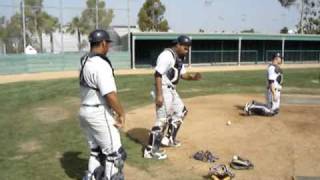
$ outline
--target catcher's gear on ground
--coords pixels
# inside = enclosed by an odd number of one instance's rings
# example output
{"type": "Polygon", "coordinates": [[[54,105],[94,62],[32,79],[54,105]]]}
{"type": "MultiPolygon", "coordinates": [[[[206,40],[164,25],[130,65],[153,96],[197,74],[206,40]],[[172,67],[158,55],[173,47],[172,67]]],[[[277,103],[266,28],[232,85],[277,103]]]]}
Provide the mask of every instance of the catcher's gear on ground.
{"type": "Polygon", "coordinates": [[[109,35],[105,30],[99,29],[97,30],[95,30],[90,33],[88,38],[90,43],[94,43],[103,41],[104,40],[108,42],[112,42],[109,35]]]}
{"type": "Polygon", "coordinates": [[[211,179],[216,180],[227,180],[231,179],[235,177],[235,175],[231,170],[227,168],[227,166],[223,164],[218,164],[220,165],[216,165],[210,168],[209,171],[208,175],[211,179]]]}
{"type": "Polygon", "coordinates": [[[217,161],[219,158],[215,155],[209,151],[208,150],[206,151],[201,151],[203,150],[196,152],[193,156],[194,159],[197,160],[206,162],[210,162],[211,163],[217,161]]]}
{"type": "Polygon", "coordinates": [[[242,158],[238,156],[234,156],[231,162],[230,163],[230,167],[237,170],[242,170],[253,169],[254,167],[253,163],[250,160],[242,158]]]}

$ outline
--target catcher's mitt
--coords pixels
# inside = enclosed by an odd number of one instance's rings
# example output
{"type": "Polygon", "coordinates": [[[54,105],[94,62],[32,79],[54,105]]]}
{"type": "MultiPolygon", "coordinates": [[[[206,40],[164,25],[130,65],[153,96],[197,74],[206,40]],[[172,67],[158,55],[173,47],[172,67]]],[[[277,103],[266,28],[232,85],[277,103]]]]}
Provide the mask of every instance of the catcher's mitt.
{"type": "Polygon", "coordinates": [[[222,164],[218,164],[220,165],[216,165],[210,168],[209,171],[208,175],[211,179],[216,180],[224,180],[231,179],[235,177],[235,174],[228,169],[226,165],[222,164]]]}
{"type": "Polygon", "coordinates": [[[194,159],[205,162],[210,162],[210,163],[214,162],[219,159],[218,157],[214,155],[209,151],[201,151],[203,150],[196,152],[193,156],[194,159]]]}
{"type": "Polygon", "coordinates": [[[230,163],[230,167],[237,170],[242,170],[253,169],[254,167],[253,163],[251,162],[247,159],[242,158],[238,156],[234,156],[231,162],[230,163]]]}
{"type": "Polygon", "coordinates": [[[194,80],[198,80],[202,79],[202,75],[198,72],[194,74],[193,75],[192,79],[194,80]]]}

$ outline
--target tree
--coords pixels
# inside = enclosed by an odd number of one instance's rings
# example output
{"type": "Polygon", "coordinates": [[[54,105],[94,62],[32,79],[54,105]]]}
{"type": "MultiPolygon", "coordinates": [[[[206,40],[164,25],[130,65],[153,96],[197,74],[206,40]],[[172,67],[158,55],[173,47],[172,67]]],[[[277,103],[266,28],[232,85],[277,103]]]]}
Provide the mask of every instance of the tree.
{"type": "Polygon", "coordinates": [[[252,28],[248,30],[242,30],[241,33],[255,33],[255,30],[252,28]]]}
{"type": "Polygon", "coordinates": [[[1,17],[0,18],[0,41],[1,41],[5,38],[6,34],[5,27],[5,17],[3,16],[1,17]]]}
{"type": "Polygon", "coordinates": [[[91,0],[87,0],[86,5],[87,3],[87,7],[83,12],[82,10],[80,21],[82,24],[80,26],[84,28],[82,30],[84,34],[88,34],[96,28],[96,2],[98,1],[98,29],[107,29],[111,23],[114,16],[113,10],[112,9],[108,10],[106,10],[105,6],[106,6],[105,2],[101,0],[91,0]]]}
{"type": "Polygon", "coordinates": [[[50,15],[44,11],[43,10],[43,0],[25,0],[25,7],[26,27],[27,31],[29,31],[32,35],[36,35],[37,38],[38,36],[39,46],[40,52],[43,52],[43,45],[42,34],[45,33],[50,35],[51,47],[51,51],[53,51],[52,33],[58,28],[59,24],[58,19],[50,15]]]}
{"type": "Polygon", "coordinates": [[[10,20],[6,21],[3,32],[2,32],[4,36],[3,39],[6,45],[6,51],[9,53],[15,53],[22,52],[24,49],[22,40],[23,40],[21,31],[22,23],[21,14],[17,13],[10,17],[10,20]]]}
{"type": "MultiPolygon", "coordinates": [[[[299,0],[300,8],[300,18],[298,26],[297,24],[298,29],[298,33],[315,34],[320,34],[320,25],[319,21],[320,15],[320,2],[317,0],[299,0]]],[[[288,8],[292,6],[294,4],[298,2],[298,0],[278,0],[283,7],[288,8]]]]}
{"type": "Polygon", "coordinates": [[[81,51],[81,34],[83,34],[84,30],[83,23],[81,22],[79,17],[74,17],[72,20],[72,21],[67,24],[67,28],[66,31],[72,34],[73,34],[77,33],[78,45],[78,50],[81,51]]]}
{"type": "Polygon", "coordinates": [[[280,2],[281,6],[286,7],[288,7],[292,5],[297,1],[295,0],[277,0],[280,2]]]}
{"type": "Polygon", "coordinates": [[[285,27],[281,29],[280,32],[282,34],[288,34],[288,30],[289,31],[287,27],[285,27]]]}
{"type": "Polygon", "coordinates": [[[59,23],[58,18],[50,16],[46,12],[42,12],[41,16],[41,20],[40,22],[44,23],[41,25],[45,34],[48,34],[50,37],[50,51],[53,52],[54,52],[53,37],[53,32],[57,30],[56,29],[60,28],[59,27],[59,23]]]}
{"type": "Polygon", "coordinates": [[[165,7],[161,2],[160,0],[146,0],[139,12],[138,16],[138,20],[139,28],[143,31],[156,31],[167,32],[169,29],[168,20],[164,19],[165,7]]]}

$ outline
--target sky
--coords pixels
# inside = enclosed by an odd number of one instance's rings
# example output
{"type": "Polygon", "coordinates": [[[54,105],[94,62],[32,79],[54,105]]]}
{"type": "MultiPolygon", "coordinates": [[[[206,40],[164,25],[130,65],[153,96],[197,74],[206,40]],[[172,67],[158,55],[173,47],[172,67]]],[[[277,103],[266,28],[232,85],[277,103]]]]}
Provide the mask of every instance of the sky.
{"type": "MultiPolygon", "coordinates": [[[[263,33],[279,33],[280,29],[286,26],[290,29],[295,29],[299,21],[299,7],[295,5],[288,9],[281,7],[278,0],[160,0],[166,6],[166,10],[164,17],[168,20],[170,29],[174,32],[189,33],[193,33],[198,32],[200,28],[209,33],[216,33],[224,31],[230,33],[253,28],[256,32],[263,33]]],[[[61,1],[64,7],[63,16],[63,21],[65,25],[71,18],[80,14],[82,10],[86,5],[86,0],[48,0],[44,0],[44,6],[47,11],[54,16],[59,17],[60,13],[58,8],[61,1]]],[[[114,9],[115,16],[112,23],[114,25],[128,25],[128,15],[127,10],[128,4],[128,0],[105,0],[107,8],[114,9]]],[[[20,0],[0,0],[0,16],[4,16],[9,17],[17,11],[20,0]]],[[[145,0],[130,0],[129,6],[130,8],[130,25],[137,25],[137,15],[145,0]]]]}

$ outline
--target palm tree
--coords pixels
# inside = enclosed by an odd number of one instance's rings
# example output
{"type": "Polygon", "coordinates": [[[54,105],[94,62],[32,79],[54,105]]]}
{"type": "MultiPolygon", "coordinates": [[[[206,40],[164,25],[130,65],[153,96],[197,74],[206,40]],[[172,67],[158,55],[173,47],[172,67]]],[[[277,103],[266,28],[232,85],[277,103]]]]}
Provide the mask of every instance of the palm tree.
{"type": "Polygon", "coordinates": [[[281,6],[286,7],[286,8],[291,6],[292,5],[297,1],[295,0],[277,0],[280,2],[281,6]]]}
{"type": "Polygon", "coordinates": [[[50,51],[53,52],[54,52],[53,37],[53,32],[60,27],[59,26],[58,18],[54,17],[53,17],[49,15],[45,12],[43,12],[41,16],[43,24],[42,27],[45,33],[50,35],[50,48],[51,46],[50,51]]]}
{"type": "Polygon", "coordinates": [[[71,22],[66,25],[67,27],[66,31],[72,33],[70,34],[74,34],[77,33],[78,43],[78,50],[81,51],[81,35],[83,31],[83,25],[79,17],[74,17],[71,22]]]}

